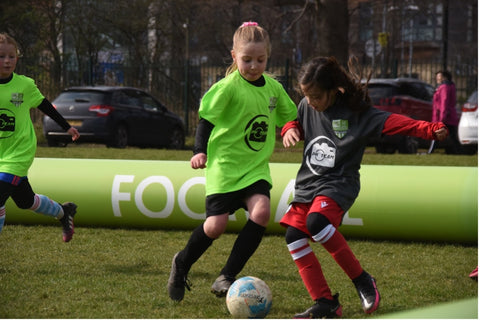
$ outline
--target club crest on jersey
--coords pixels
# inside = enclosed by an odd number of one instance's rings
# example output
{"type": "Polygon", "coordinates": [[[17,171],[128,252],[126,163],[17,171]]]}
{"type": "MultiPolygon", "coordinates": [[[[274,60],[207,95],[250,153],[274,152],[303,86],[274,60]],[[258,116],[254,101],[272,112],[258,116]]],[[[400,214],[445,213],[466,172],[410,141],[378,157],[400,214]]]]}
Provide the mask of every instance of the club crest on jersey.
{"type": "Polygon", "coordinates": [[[276,107],[277,101],[277,97],[270,97],[269,106],[270,114],[276,107]]]}
{"type": "Polygon", "coordinates": [[[250,149],[254,151],[259,151],[263,148],[265,144],[267,139],[268,129],[268,117],[265,115],[258,115],[250,120],[246,126],[244,132],[244,138],[245,142],[250,149]]]}
{"type": "Polygon", "coordinates": [[[336,136],[341,139],[345,136],[348,130],[348,126],[349,126],[348,120],[338,119],[334,120],[332,120],[332,126],[336,136]]]}
{"type": "Polygon", "coordinates": [[[12,93],[10,102],[16,106],[16,107],[20,107],[20,106],[23,102],[23,93],[12,93]]]}

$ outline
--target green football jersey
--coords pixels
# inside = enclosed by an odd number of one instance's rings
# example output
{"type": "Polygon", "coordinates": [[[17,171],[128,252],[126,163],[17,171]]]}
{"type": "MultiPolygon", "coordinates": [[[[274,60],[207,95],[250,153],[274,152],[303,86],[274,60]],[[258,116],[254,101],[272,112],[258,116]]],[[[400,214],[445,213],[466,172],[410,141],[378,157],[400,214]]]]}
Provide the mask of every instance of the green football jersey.
{"type": "Polygon", "coordinates": [[[297,114],[297,108],[279,82],[264,74],[266,85],[258,87],[242,78],[238,70],[211,86],[202,99],[199,111],[200,118],[206,119],[214,125],[207,145],[206,190],[206,195],[230,192],[242,189],[261,179],[265,180],[272,184],[268,162],[274,149],[276,134],[276,126],[281,127],[287,122],[295,119],[297,114]]]}
{"type": "Polygon", "coordinates": [[[30,115],[30,109],[38,107],[41,103],[44,97],[37,87],[33,79],[20,75],[14,73],[12,80],[4,84],[0,84],[0,172],[8,173],[20,176],[26,176],[35,156],[37,142],[33,125],[30,115]]]}

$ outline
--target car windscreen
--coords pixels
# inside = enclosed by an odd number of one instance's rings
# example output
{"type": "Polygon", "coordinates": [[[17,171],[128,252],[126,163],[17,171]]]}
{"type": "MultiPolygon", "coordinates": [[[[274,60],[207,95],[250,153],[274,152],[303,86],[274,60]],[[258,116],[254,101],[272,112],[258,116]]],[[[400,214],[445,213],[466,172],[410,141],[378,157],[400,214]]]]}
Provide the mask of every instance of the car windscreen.
{"type": "Polygon", "coordinates": [[[386,85],[370,84],[368,87],[368,93],[374,105],[378,105],[381,99],[387,98],[391,97],[395,95],[397,91],[396,87],[390,86],[391,85],[386,85]]]}
{"type": "Polygon", "coordinates": [[[469,103],[476,104],[478,100],[478,92],[474,92],[468,99],[467,102],[469,103]]]}
{"type": "Polygon", "coordinates": [[[62,92],[54,101],[54,103],[59,104],[68,104],[83,103],[100,104],[105,103],[105,101],[107,94],[101,92],[89,91],[68,91],[66,92],[62,92]]]}
{"type": "Polygon", "coordinates": [[[432,101],[434,90],[434,89],[425,84],[417,82],[406,82],[400,84],[400,91],[402,95],[407,95],[412,97],[418,99],[426,101],[432,101]]]}

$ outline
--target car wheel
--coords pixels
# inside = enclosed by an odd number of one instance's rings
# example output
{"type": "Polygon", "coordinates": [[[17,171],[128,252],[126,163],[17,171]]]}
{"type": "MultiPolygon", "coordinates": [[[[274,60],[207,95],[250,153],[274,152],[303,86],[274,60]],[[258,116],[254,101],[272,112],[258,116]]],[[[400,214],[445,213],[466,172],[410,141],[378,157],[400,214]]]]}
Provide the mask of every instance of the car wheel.
{"type": "Polygon", "coordinates": [[[50,147],[66,147],[67,145],[67,143],[58,141],[59,140],[54,139],[50,137],[48,138],[47,139],[47,145],[50,147]]]}
{"type": "Polygon", "coordinates": [[[128,131],[125,125],[119,125],[115,130],[113,134],[112,138],[109,144],[108,145],[109,147],[118,148],[125,148],[128,144],[128,131]]]}
{"type": "Polygon", "coordinates": [[[175,128],[170,136],[170,138],[168,148],[175,149],[183,149],[185,142],[185,138],[183,130],[179,128],[175,128]]]}
{"type": "Polygon", "coordinates": [[[461,150],[461,154],[468,155],[472,155],[476,154],[478,150],[478,146],[476,145],[462,145],[461,150]]]}
{"type": "Polygon", "coordinates": [[[386,154],[391,154],[395,153],[396,149],[395,146],[391,145],[392,144],[377,143],[375,146],[375,148],[377,153],[386,154]]]}
{"type": "Polygon", "coordinates": [[[408,136],[403,138],[402,141],[398,147],[399,153],[406,154],[416,154],[418,150],[418,141],[413,137],[408,136]]]}

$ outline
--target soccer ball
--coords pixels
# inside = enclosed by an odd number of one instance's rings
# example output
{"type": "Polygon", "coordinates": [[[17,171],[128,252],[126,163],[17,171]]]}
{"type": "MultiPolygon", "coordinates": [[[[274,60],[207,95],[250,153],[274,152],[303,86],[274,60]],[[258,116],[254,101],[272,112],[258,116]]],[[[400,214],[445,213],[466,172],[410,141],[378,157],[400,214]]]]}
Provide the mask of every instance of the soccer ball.
{"type": "Polygon", "coordinates": [[[246,276],[237,280],[232,284],[227,293],[226,300],[227,308],[234,318],[264,318],[270,310],[272,303],[272,295],[269,287],[264,281],[256,277],[250,276],[246,276]]]}

